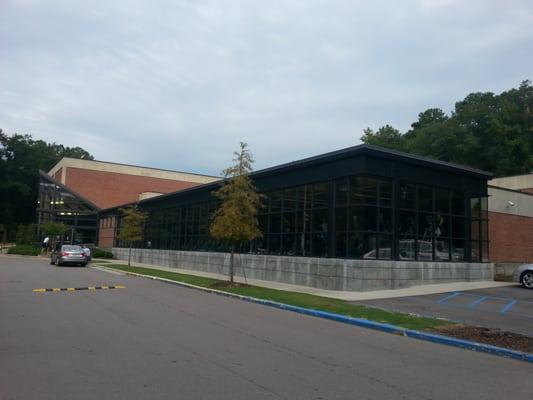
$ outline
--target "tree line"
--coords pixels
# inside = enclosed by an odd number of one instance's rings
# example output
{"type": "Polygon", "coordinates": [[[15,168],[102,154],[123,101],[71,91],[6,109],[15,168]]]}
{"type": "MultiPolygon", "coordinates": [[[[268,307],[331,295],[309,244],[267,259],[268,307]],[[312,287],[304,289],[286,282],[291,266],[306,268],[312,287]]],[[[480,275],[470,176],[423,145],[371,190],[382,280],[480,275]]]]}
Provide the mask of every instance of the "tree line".
{"type": "Polygon", "coordinates": [[[38,173],[39,169],[47,171],[64,157],[91,159],[94,157],[81,147],[67,147],[63,145],[35,139],[30,135],[13,134],[9,135],[0,129],[0,231],[8,235],[10,240],[15,240],[16,227],[21,224],[30,224],[35,222],[35,211],[37,202],[39,178],[38,173]]]}
{"type": "Polygon", "coordinates": [[[361,139],[364,144],[375,145],[437,159],[469,166],[492,172],[497,176],[503,176],[533,173],[533,87],[530,81],[525,80],[518,87],[496,94],[489,92],[472,93],[456,103],[453,111],[448,115],[440,108],[430,108],[420,113],[417,120],[411,124],[411,129],[403,133],[388,124],[376,130],[366,128],[361,139]]]}

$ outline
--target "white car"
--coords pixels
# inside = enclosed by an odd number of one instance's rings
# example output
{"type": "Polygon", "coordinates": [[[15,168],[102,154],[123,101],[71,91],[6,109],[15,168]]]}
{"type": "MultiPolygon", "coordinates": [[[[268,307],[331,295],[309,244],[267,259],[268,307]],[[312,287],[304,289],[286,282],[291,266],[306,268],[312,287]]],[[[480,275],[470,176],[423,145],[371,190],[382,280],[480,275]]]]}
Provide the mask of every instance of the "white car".
{"type": "Polygon", "coordinates": [[[514,280],[520,283],[525,287],[529,289],[533,289],[533,264],[527,264],[522,266],[518,267],[514,274],[514,280]]]}

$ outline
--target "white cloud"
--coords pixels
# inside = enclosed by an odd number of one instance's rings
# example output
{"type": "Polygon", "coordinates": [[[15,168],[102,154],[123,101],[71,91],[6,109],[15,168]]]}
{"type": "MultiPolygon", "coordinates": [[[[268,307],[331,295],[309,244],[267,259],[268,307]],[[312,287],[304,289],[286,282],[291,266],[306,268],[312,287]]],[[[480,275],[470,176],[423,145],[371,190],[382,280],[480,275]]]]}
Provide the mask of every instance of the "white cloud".
{"type": "Polygon", "coordinates": [[[275,0],[265,3],[242,1],[191,1],[95,1],[87,4],[63,1],[2,2],[0,12],[0,128],[10,133],[19,132],[72,146],[81,145],[100,159],[217,174],[231,160],[231,152],[242,139],[249,141],[260,168],[358,143],[363,127],[389,124],[405,130],[423,109],[438,106],[448,110],[470,91],[501,91],[517,85],[531,73],[533,28],[533,8],[528,1],[409,1],[405,2],[301,1],[290,2],[275,0]]]}

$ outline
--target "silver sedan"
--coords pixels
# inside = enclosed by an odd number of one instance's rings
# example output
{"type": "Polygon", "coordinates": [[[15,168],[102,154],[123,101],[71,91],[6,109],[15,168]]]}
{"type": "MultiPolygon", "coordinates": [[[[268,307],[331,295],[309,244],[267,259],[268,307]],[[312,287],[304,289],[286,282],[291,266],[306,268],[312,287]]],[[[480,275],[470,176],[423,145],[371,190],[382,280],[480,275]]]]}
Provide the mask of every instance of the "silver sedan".
{"type": "Polygon", "coordinates": [[[55,264],[59,266],[66,264],[79,264],[85,266],[88,261],[86,253],[83,250],[81,246],[75,245],[62,245],[54,250],[51,255],[51,264],[55,264]]]}
{"type": "Polygon", "coordinates": [[[514,276],[514,280],[520,283],[525,287],[529,289],[533,289],[533,264],[528,264],[521,266],[515,271],[514,276]]]}

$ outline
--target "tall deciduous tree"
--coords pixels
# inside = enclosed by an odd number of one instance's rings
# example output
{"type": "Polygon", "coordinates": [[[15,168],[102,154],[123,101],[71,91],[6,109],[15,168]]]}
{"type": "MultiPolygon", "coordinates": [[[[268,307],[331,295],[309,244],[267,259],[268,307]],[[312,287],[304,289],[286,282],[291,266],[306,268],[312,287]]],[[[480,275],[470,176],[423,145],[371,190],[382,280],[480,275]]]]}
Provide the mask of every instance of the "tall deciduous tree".
{"type": "Polygon", "coordinates": [[[234,255],[236,246],[253,240],[262,236],[257,219],[258,209],[261,204],[261,196],[257,192],[254,184],[248,175],[252,170],[253,158],[246,143],[241,142],[239,151],[234,152],[234,164],[224,170],[223,173],[226,178],[219,190],[212,192],[214,196],[220,200],[220,205],[214,215],[213,221],[210,227],[210,233],[215,239],[229,242],[231,246],[230,267],[230,282],[234,283],[234,255]]]}
{"type": "Polygon", "coordinates": [[[389,125],[386,125],[380,128],[375,132],[370,128],[366,128],[361,139],[364,143],[377,146],[399,150],[405,150],[403,144],[403,138],[399,130],[396,129],[389,125]]]}
{"type": "Polygon", "coordinates": [[[470,94],[456,104],[453,112],[448,117],[441,109],[432,108],[420,113],[417,121],[411,125],[412,129],[404,134],[387,125],[375,132],[370,129],[366,129],[361,139],[365,144],[372,144],[475,167],[492,172],[497,176],[529,173],[533,171],[533,87],[530,81],[524,81],[515,89],[508,90],[497,95],[491,92],[470,94]]]}
{"type": "Polygon", "coordinates": [[[131,264],[131,254],[133,243],[142,240],[145,222],[146,220],[146,214],[140,211],[134,206],[131,206],[119,209],[122,215],[120,226],[120,231],[118,237],[121,240],[125,241],[129,244],[128,263],[129,267],[131,264]]]}
{"type": "MultiPolygon", "coordinates": [[[[50,245],[54,248],[58,235],[60,238],[70,230],[69,226],[62,222],[50,221],[43,224],[39,227],[43,233],[51,238],[51,242],[50,245]]],[[[62,240],[62,238],[59,239],[62,240]]]]}
{"type": "Polygon", "coordinates": [[[70,230],[69,226],[68,226],[62,222],[60,222],[50,221],[45,223],[40,226],[40,230],[46,235],[51,236],[58,236],[62,235],[66,233],[70,230]]]}

